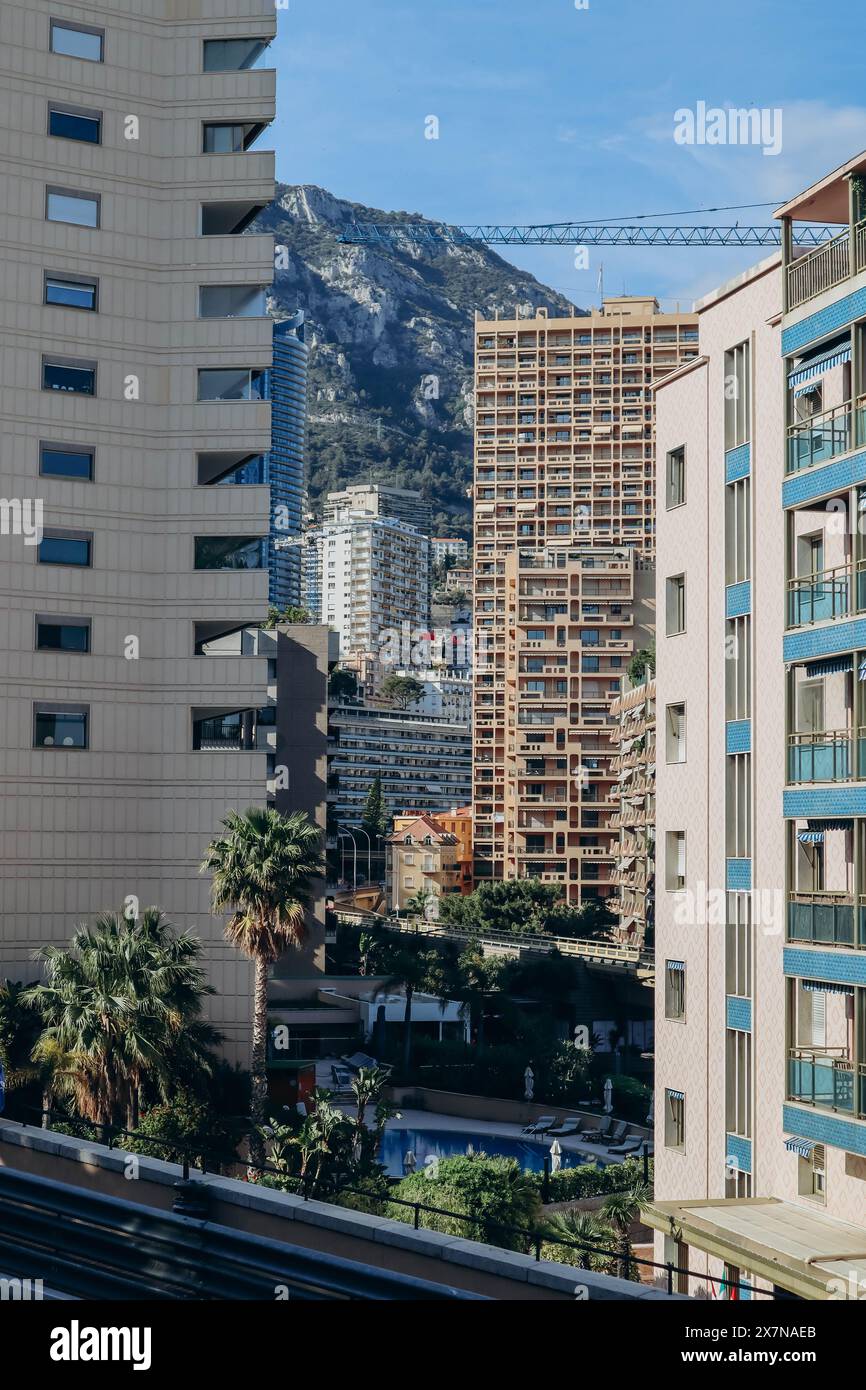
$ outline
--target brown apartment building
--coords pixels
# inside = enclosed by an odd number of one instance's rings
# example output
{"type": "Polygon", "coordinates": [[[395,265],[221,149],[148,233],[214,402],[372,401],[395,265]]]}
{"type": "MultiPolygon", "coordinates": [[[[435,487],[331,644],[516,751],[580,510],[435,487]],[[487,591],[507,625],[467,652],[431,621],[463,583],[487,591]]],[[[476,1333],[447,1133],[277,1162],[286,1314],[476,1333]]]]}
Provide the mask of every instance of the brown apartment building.
{"type": "Polygon", "coordinates": [[[662,313],[653,297],[606,298],[601,310],[581,316],[476,319],[476,390],[474,588],[477,642],[473,711],[473,802],[476,879],[532,877],[563,885],[572,904],[616,893],[613,875],[619,831],[610,821],[619,804],[609,708],[619,696],[631,654],[650,640],[654,629],[654,383],[697,353],[697,319],[689,313],[662,313]]]}

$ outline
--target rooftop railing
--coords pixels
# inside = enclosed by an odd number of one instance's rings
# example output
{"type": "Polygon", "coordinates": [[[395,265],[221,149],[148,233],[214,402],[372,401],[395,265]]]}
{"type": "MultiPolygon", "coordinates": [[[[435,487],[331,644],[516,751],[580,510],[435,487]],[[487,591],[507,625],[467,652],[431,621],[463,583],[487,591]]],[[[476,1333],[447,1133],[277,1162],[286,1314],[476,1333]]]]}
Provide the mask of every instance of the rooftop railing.
{"type": "MultiPolygon", "coordinates": [[[[814,298],[848,278],[851,270],[850,251],[850,231],[847,227],[843,232],[806,255],[800,257],[787,267],[787,287],[786,306],[789,311],[814,298]]],[[[854,230],[859,231],[863,224],[854,230]]]]}

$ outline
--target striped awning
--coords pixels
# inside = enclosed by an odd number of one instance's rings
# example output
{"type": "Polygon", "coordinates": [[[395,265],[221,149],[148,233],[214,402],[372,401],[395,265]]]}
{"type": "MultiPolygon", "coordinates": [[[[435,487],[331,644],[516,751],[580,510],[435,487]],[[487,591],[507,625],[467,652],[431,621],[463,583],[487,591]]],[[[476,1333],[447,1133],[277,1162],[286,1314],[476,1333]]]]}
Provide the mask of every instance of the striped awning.
{"type": "Polygon", "coordinates": [[[813,381],[800,387],[794,391],[795,399],[818,391],[819,381],[813,381]]]}
{"type": "Polygon", "coordinates": [[[822,832],[833,830],[849,830],[853,828],[853,821],[847,818],[833,819],[819,819],[807,818],[807,826],[810,831],[818,831],[822,832]]]}
{"type": "Polygon", "coordinates": [[[669,960],[666,962],[668,971],[677,972],[685,972],[685,962],[678,960],[669,960]]]}
{"type": "Polygon", "coordinates": [[[858,677],[859,681],[866,681],[866,658],[863,659],[858,669],[858,677]]]}
{"type": "Polygon", "coordinates": [[[851,359],[851,348],[850,343],[832,349],[805,363],[801,363],[799,367],[789,374],[788,379],[789,386],[793,387],[798,386],[807,380],[830,370],[834,367],[851,359]]]}
{"type": "Polygon", "coordinates": [[[810,678],[837,673],[845,673],[853,671],[853,656],[849,654],[832,657],[813,662],[806,663],[806,676],[810,678]]]}
{"type": "Polygon", "coordinates": [[[804,980],[801,982],[803,991],[807,993],[826,994],[848,996],[854,996],[854,986],[835,982],[804,980]]]}
{"type": "Polygon", "coordinates": [[[819,844],[824,842],[824,831],[815,831],[807,830],[798,832],[797,838],[800,843],[807,844],[819,844]]]}
{"type": "Polygon", "coordinates": [[[667,1091],[668,1098],[672,1100],[685,1100],[685,1094],[683,1091],[669,1088],[667,1091]]]}
{"type": "Polygon", "coordinates": [[[792,1136],[785,1139],[784,1143],[787,1150],[795,1153],[804,1158],[810,1158],[816,1146],[815,1141],[796,1136],[792,1136]]]}

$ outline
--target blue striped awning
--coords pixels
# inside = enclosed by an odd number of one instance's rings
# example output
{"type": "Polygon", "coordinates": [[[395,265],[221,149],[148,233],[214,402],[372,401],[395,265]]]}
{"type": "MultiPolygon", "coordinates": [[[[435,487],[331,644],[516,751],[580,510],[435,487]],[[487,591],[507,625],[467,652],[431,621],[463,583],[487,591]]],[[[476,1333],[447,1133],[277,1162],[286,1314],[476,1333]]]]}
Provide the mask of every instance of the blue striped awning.
{"type": "Polygon", "coordinates": [[[839,364],[849,361],[851,357],[851,348],[850,343],[842,346],[838,346],[801,365],[789,374],[788,381],[790,387],[798,386],[809,379],[828,371],[839,364]]]}
{"type": "Polygon", "coordinates": [[[683,1091],[669,1088],[667,1092],[669,1099],[674,1100],[685,1100],[685,1094],[683,1091]]]}
{"type": "Polygon", "coordinates": [[[807,818],[807,826],[810,831],[820,831],[822,832],[832,830],[849,830],[853,828],[853,822],[850,818],[824,819],[807,818]]]}
{"type": "Polygon", "coordinates": [[[858,671],[858,677],[859,681],[866,681],[866,657],[861,662],[858,671]]]}
{"type": "Polygon", "coordinates": [[[792,1136],[785,1139],[784,1143],[787,1150],[795,1153],[804,1158],[810,1158],[816,1146],[815,1141],[796,1136],[792,1136]]]}
{"type": "Polygon", "coordinates": [[[817,392],[819,383],[815,381],[810,382],[810,383],[800,387],[793,392],[796,399],[810,393],[817,392]]]}
{"type": "MultiPolygon", "coordinates": [[[[806,663],[806,674],[809,679],[820,676],[843,672],[847,673],[853,671],[853,655],[849,654],[831,657],[817,661],[806,663]]],[[[863,665],[866,667],[866,660],[863,665]]]]}
{"type": "Polygon", "coordinates": [[[804,980],[801,982],[803,991],[809,993],[820,993],[847,996],[854,996],[854,986],[835,982],[804,980]]]}
{"type": "Polygon", "coordinates": [[[824,839],[824,831],[815,831],[807,830],[798,832],[797,837],[799,842],[805,844],[816,844],[823,843],[824,839]]]}
{"type": "Polygon", "coordinates": [[[667,960],[667,966],[668,970],[676,972],[684,972],[685,968],[685,962],[678,960],[667,960]]]}

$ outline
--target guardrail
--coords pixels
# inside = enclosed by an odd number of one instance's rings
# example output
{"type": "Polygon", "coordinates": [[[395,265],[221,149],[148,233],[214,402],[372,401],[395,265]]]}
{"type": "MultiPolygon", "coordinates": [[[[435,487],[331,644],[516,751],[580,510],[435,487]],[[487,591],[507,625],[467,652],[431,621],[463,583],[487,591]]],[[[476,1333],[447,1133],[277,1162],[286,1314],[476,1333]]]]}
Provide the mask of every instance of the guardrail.
{"type": "Polygon", "coordinates": [[[16,1271],[16,1277],[41,1279],[55,1288],[83,1299],[273,1300],[284,1289],[292,1300],[427,1300],[478,1299],[484,1296],[301,1248],[201,1220],[161,1211],[0,1167],[0,1267],[16,1271]]]}
{"type": "MultiPolygon", "coordinates": [[[[477,935],[482,944],[498,947],[518,953],[523,949],[546,953],[556,950],[563,954],[615,965],[653,967],[655,953],[649,949],[552,935],[497,933],[484,932],[477,935]]],[[[389,917],[363,910],[335,906],[332,910],[341,921],[350,925],[377,927],[391,931],[420,933],[434,937],[462,940],[474,938],[477,934],[468,930],[419,917],[405,918],[389,917]]]]}

